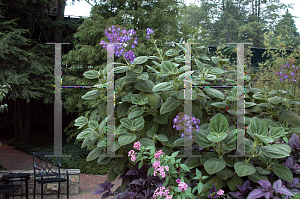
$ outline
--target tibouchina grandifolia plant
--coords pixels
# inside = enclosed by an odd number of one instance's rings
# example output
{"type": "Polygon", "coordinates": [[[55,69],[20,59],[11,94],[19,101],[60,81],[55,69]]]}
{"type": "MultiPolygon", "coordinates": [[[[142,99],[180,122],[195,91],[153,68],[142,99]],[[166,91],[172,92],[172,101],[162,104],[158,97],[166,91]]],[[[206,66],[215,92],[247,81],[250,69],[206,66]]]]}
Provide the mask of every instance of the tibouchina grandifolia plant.
{"type": "MultiPolygon", "coordinates": [[[[291,183],[294,177],[290,167],[283,164],[290,155],[292,149],[288,144],[291,133],[296,132],[300,125],[300,117],[290,109],[290,105],[300,103],[293,100],[291,93],[282,91],[273,91],[269,93],[264,90],[252,88],[250,83],[251,77],[245,74],[245,119],[246,129],[245,140],[242,136],[245,130],[241,129],[236,130],[236,120],[232,120],[236,115],[236,98],[239,92],[237,88],[227,89],[227,92],[205,86],[192,88],[192,114],[189,118],[177,113],[184,112],[185,96],[184,84],[189,83],[200,85],[227,85],[236,84],[236,71],[226,71],[225,64],[226,60],[210,56],[206,47],[192,45],[192,59],[190,72],[185,72],[185,46],[180,45],[165,52],[157,48],[152,30],[148,29],[146,34],[156,47],[158,53],[152,56],[141,56],[134,58],[132,63],[114,63],[114,73],[125,73],[125,76],[115,81],[115,127],[106,124],[107,115],[106,110],[107,104],[106,87],[96,87],[81,97],[85,100],[95,100],[92,112],[75,119],[75,126],[83,130],[76,138],[83,141],[82,147],[87,147],[91,151],[87,157],[87,161],[98,159],[98,164],[107,164],[114,158],[116,162],[109,172],[107,178],[108,183],[112,182],[120,175],[124,175],[127,168],[132,169],[138,161],[138,169],[148,164],[152,165],[146,172],[165,181],[164,191],[153,187],[144,192],[156,191],[157,197],[166,192],[177,194],[178,186],[177,179],[189,186],[183,193],[191,193],[206,199],[210,193],[208,187],[214,183],[217,192],[225,194],[238,190],[237,184],[241,186],[248,179],[255,183],[259,180],[268,180],[273,182],[279,178],[291,183]],[[114,147],[108,148],[106,139],[107,129],[114,128],[114,147]],[[192,146],[194,156],[182,158],[177,164],[178,159],[177,155],[184,155],[187,142],[192,146]],[[149,150],[153,157],[149,160],[149,152],[131,151],[136,141],[149,150]],[[245,144],[245,157],[232,157],[241,144],[245,144]],[[106,150],[110,150],[121,157],[106,157],[106,150]],[[154,155],[156,151],[162,151],[159,163],[155,161],[154,155]],[[193,180],[194,176],[200,179],[202,174],[209,177],[198,183],[193,180]],[[167,158],[175,154],[172,166],[167,158]],[[186,79],[187,74],[192,76],[192,82],[186,79]],[[226,109],[225,113],[219,109],[226,109]]],[[[91,79],[99,79],[101,85],[105,84],[107,72],[105,66],[99,71],[91,70],[84,72],[84,77],[91,79]]],[[[121,192],[137,189],[138,184],[128,184],[125,179],[121,187],[121,192]]],[[[183,189],[186,185],[181,184],[183,189]]]]}

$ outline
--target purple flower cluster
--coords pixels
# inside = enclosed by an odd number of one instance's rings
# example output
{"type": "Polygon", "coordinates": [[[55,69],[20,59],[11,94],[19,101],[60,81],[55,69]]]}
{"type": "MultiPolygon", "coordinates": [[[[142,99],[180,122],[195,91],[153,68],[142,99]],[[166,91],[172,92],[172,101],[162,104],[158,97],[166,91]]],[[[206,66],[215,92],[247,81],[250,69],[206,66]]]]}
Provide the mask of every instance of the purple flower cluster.
{"type": "MultiPolygon", "coordinates": [[[[120,43],[114,45],[115,52],[115,56],[120,57],[125,53],[125,56],[126,59],[132,64],[135,57],[134,53],[130,50],[129,52],[126,52],[126,54],[124,49],[128,44],[129,46],[130,44],[131,48],[135,48],[135,45],[138,43],[137,40],[139,38],[135,37],[136,33],[133,29],[131,29],[127,31],[117,25],[116,26],[112,25],[111,28],[106,28],[105,33],[106,36],[109,41],[108,43],[120,43]],[[134,41],[133,42],[129,42],[133,39],[134,37],[134,41]]],[[[101,41],[100,44],[104,46],[102,47],[107,49],[107,42],[105,41],[101,41]]]]}
{"type": "MultiPolygon", "coordinates": [[[[184,130],[184,126],[187,126],[187,133],[191,133],[193,130],[197,130],[197,132],[199,132],[199,128],[198,124],[200,124],[200,120],[195,118],[196,117],[191,117],[186,114],[184,116],[183,113],[179,113],[174,119],[173,121],[174,123],[173,128],[176,128],[176,130],[184,130]],[[195,125],[195,127],[192,126],[195,125]]],[[[186,135],[183,133],[182,132],[181,137],[183,137],[186,135]]],[[[191,136],[190,134],[189,139],[192,139],[192,135],[191,136]]]]}
{"type": "MultiPolygon", "coordinates": [[[[298,67],[295,67],[295,65],[291,65],[291,67],[289,63],[286,63],[283,68],[282,66],[281,69],[281,71],[276,73],[279,77],[279,79],[281,82],[285,80],[295,82],[297,82],[298,77],[299,79],[298,71],[299,73],[298,67]],[[282,70],[288,70],[285,73],[282,70]]],[[[275,76],[275,71],[274,74],[275,76]]]]}
{"type": "Polygon", "coordinates": [[[147,40],[149,40],[150,33],[151,35],[153,32],[153,30],[149,28],[147,28],[147,40]]]}

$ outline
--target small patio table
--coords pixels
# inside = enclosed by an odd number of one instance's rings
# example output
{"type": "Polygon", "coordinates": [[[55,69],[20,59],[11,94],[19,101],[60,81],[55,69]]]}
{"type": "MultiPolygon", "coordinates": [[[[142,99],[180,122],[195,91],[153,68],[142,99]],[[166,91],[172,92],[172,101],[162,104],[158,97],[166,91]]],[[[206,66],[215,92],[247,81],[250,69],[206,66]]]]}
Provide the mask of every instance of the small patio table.
{"type": "Polygon", "coordinates": [[[4,178],[13,179],[15,180],[10,180],[13,182],[15,182],[20,181],[21,183],[21,194],[17,195],[13,195],[16,196],[21,196],[22,199],[24,195],[25,194],[26,198],[27,199],[28,199],[28,181],[30,178],[30,174],[28,173],[10,173],[2,176],[4,178]],[[22,184],[23,181],[25,181],[25,186],[26,192],[27,193],[23,193],[22,184]],[[15,179],[16,178],[20,178],[19,179],[15,179]]]}

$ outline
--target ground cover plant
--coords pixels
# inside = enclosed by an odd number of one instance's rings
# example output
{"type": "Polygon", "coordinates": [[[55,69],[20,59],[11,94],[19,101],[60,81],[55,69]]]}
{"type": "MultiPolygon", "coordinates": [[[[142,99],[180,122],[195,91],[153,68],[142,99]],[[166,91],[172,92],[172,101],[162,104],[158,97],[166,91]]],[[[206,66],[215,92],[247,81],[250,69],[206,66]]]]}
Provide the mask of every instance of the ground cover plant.
{"type": "MultiPolygon", "coordinates": [[[[125,63],[115,63],[114,72],[124,74],[115,83],[115,114],[114,146],[111,150],[122,157],[112,157],[105,156],[107,148],[106,139],[106,128],[114,128],[106,123],[107,119],[106,108],[107,99],[106,88],[94,88],[81,97],[85,100],[97,100],[93,110],[75,120],[75,125],[83,131],[77,135],[77,139],[83,141],[82,145],[91,151],[86,158],[87,161],[97,160],[98,164],[106,164],[115,158],[116,162],[111,168],[106,182],[100,185],[101,189],[95,193],[104,193],[103,197],[113,195],[117,198],[141,198],[145,197],[156,198],[251,198],[253,193],[264,194],[265,198],[275,197],[291,198],[300,185],[293,180],[299,176],[297,162],[299,143],[300,118],[297,113],[291,110],[292,104],[296,102],[291,91],[275,90],[268,92],[264,89],[252,88],[251,83],[251,76],[246,74],[244,79],[245,85],[245,139],[243,139],[243,129],[236,130],[236,97],[240,94],[236,88],[221,90],[208,87],[195,87],[192,91],[192,116],[184,115],[184,83],[190,83],[198,85],[236,85],[236,71],[227,71],[222,67],[228,60],[211,56],[208,52],[206,47],[192,45],[192,68],[191,72],[185,72],[185,46],[179,45],[174,49],[170,49],[164,52],[157,47],[155,41],[152,37],[153,31],[149,28],[147,32],[147,37],[157,48],[157,54],[150,56],[143,56],[135,57],[132,49],[126,54],[126,47],[120,54],[121,47],[115,52],[117,56],[123,54],[125,63]],[[114,193],[110,192],[111,182],[121,175],[122,184],[114,193]],[[245,144],[245,157],[232,157],[241,144],[245,144]],[[191,145],[193,154],[202,156],[183,156],[191,145]],[[266,182],[268,187],[259,188],[261,182],[266,182]],[[192,75],[192,82],[186,79],[187,74],[192,75]],[[283,187],[285,182],[297,185],[283,187]],[[151,179],[152,183],[147,182],[146,178],[151,179]],[[247,191],[247,187],[250,181],[251,186],[247,191]]],[[[93,79],[99,78],[99,82],[104,85],[107,73],[105,67],[99,71],[89,70],[83,74],[86,78],[93,79]]],[[[108,37],[114,42],[119,43],[122,36],[115,27],[109,27],[112,32],[108,37]]],[[[135,33],[130,29],[129,36],[135,33]]]]}

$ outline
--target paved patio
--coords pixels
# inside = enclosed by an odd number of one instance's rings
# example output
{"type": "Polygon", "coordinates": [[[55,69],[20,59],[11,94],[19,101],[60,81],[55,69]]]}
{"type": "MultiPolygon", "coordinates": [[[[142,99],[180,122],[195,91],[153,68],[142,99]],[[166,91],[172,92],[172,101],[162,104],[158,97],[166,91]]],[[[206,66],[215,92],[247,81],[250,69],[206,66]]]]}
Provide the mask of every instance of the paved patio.
{"type": "MultiPolygon", "coordinates": [[[[14,147],[8,145],[8,140],[1,139],[2,146],[0,148],[0,163],[8,170],[33,170],[33,157],[27,153],[14,149],[14,147]]],[[[69,199],[88,199],[101,198],[103,194],[99,195],[94,195],[93,192],[99,188],[99,184],[105,182],[107,175],[98,175],[80,174],[80,180],[79,184],[80,188],[80,193],[75,195],[70,195],[69,199]]],[[[111,183],[115,185],[113,191],[119,186],[120,186],[122,181],[118,179],[111,183]]],[[[47,199],[57,198],[57,196],[53,195],[43,197],[47,199]]],[[[67,198],[64,194],[59,198],[65,199],[67,198]]],[[[36,195],[36,199],[38,199],[41,197],[38,195],[36,195]]],[[[13,197],[16,199],[20,199],[22,197],[13,197]]],[[[30,199],[34,196],[29,196],[30,199]]],[[[113,198],[112,196],[108,198],[113,198]]]]}

